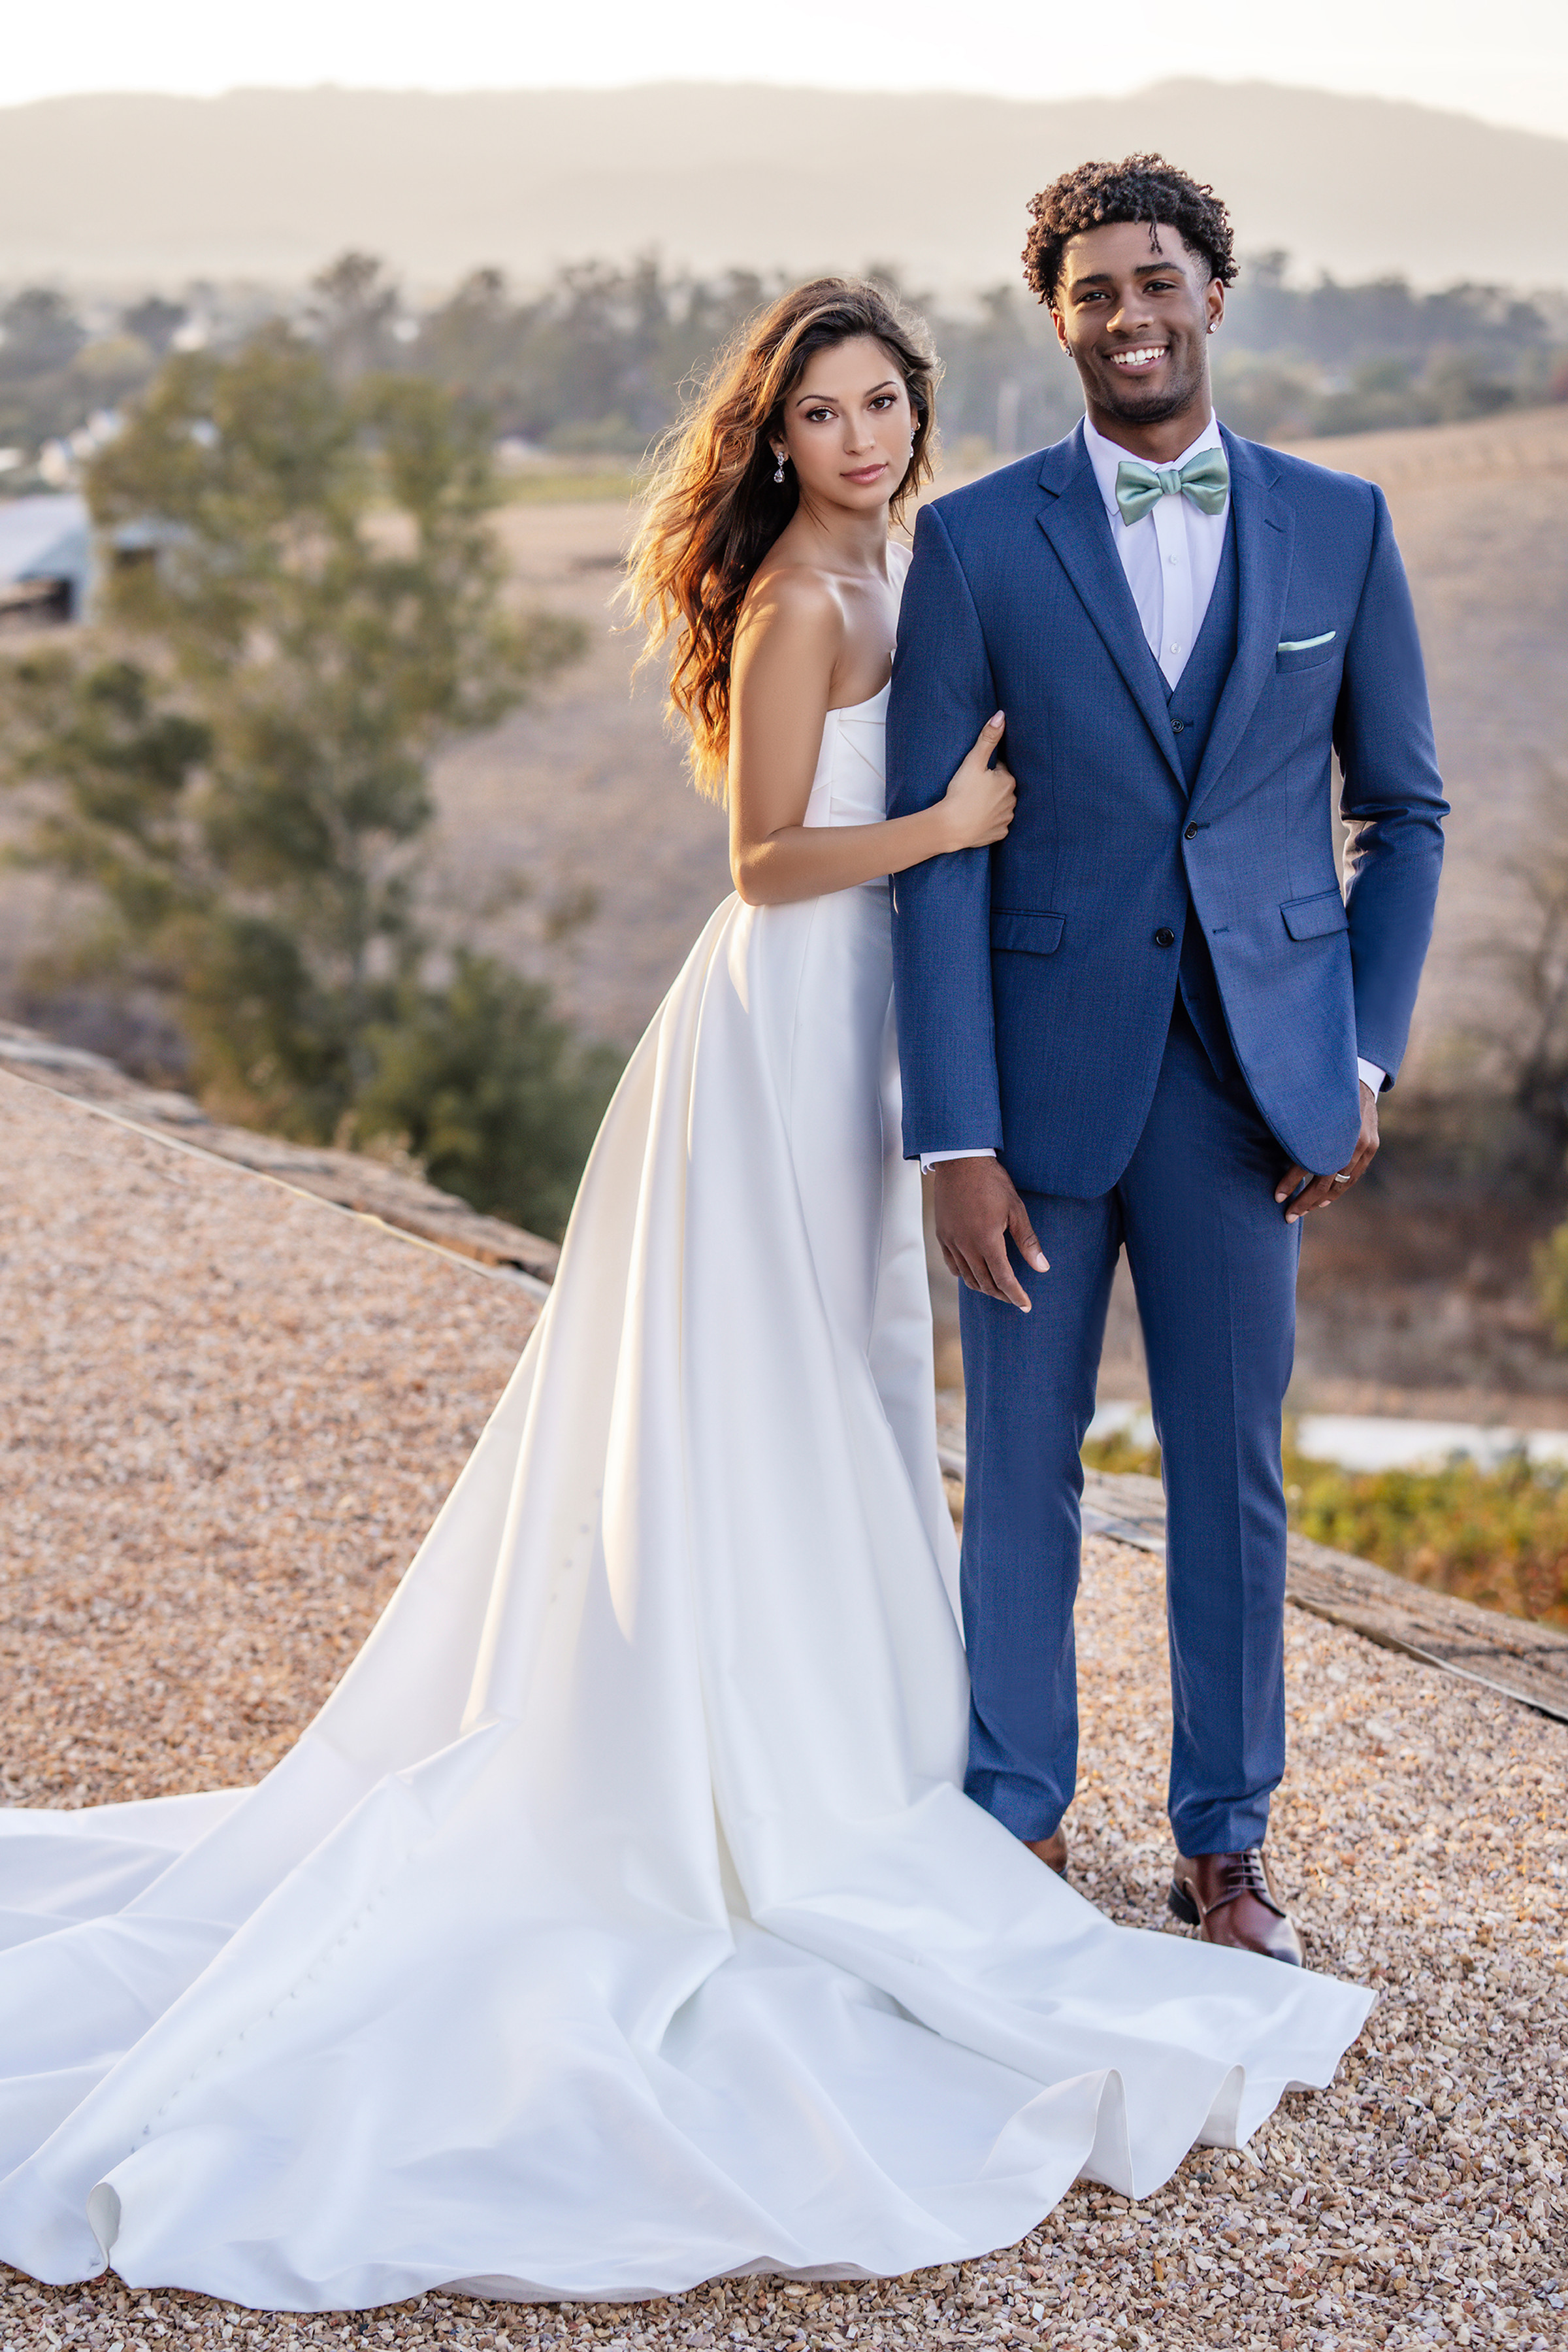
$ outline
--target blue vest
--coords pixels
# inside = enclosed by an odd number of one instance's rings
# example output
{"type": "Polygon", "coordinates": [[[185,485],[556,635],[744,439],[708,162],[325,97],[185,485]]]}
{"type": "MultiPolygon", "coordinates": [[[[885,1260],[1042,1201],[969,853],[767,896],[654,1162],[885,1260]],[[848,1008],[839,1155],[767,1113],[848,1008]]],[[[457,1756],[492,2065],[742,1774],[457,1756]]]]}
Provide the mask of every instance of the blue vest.
{"type": "MultiPolygon", "coordinates": [[[[1214,719],[1236,656],[1238,637],[1239,579],[1234,506],[1228,517],[1219,570],[1196,645],[1174,690],[1162,680],[1177,755],[1190,793],[1197,780],[1214,719]]],[[[1223,1081],[1240,1078],[1202,925],[1189,899],[1180,956],[1180,994],[1217,1074],[1223,1081]]]]}

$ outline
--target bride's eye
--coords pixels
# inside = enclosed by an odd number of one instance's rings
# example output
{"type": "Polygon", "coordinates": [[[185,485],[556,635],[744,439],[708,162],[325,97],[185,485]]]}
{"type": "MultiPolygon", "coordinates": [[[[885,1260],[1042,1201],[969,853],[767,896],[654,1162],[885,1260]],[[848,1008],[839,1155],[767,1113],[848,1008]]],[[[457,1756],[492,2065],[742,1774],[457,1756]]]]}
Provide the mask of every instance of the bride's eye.
{"type": "Polygon", "coordinates": [[[871,405],[875,409],[885,409],[894,404],[896,396],[890,392],[873,396],[871,405]]]}

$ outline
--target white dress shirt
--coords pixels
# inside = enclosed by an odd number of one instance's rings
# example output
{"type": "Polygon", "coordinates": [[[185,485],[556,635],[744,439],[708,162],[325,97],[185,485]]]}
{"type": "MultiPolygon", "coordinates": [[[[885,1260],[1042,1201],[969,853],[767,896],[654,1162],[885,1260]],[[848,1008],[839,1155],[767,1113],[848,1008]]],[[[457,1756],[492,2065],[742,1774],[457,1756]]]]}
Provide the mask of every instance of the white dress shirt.
{"type": "MultiPolygon", "coordinates": [[[[1082,423],[1085,445],[1106,511],[1113,541],[1149,646],[1170,688],[1177,685],[1207,614],[1220,565],[1229,510],[1229,499],[1217,514],[1207,514],[1184,495],[1165,495],[1134,524],[1124,523],[1115,499],[1118,464],[1133,453],[1103,436],[1086,415],[1082,423]]],[[[1212,414],[1204,432],[1172,462],[1178,467],[1203,450],[1224,448],[1217,419],[1212,414]]]]}
{"type": "MultiPolygon", "coordinates": [[[[1218,513],[1207,514],[1184,495],[1165,495],[1131,526],[1123,520],[1115,497],[1117,467],[1130,452],[1102,435],[1086,415],[1082,425],[1085,445],[1106,512],[1113,541],[1149,646],[1170,688],[1177,685],[1206,617],[1221,562],[1229,511],[1229,497],[1218,513]]],[[[1217,417],[1212,414],[1203,432],[1172,462],[1179,467],[1202,450],[1224,447],[1217,417]]],[[[948,1159],[996,1155],[987,1147],[937,1151],[922,1157],[922,1172],[948,1159]]],[[[1386,1080],[1384,1070],[1358,1057],[1358,1077],[1377,1095],[1386,1080]]]]}

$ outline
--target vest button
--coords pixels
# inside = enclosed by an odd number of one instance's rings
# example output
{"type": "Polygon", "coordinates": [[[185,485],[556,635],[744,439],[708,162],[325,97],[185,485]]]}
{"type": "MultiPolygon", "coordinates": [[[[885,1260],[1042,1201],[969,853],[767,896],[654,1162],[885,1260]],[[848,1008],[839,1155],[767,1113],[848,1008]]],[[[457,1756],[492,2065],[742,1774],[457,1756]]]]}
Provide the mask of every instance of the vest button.
{"type": "Polygon", "coordinates": [[[1196,824],[1191,824],[1186,829],[1184,837],[1189,841],[1197,837],[1199,828],[1196,824]]]}
{"type": "Polygon", "coordinates": [[[1175,944],[1176,935],[1174,929],[1166,926],[1161,926],[1154,935],[1154,943],[1163,949],[1167,949],[1175,944]]]}

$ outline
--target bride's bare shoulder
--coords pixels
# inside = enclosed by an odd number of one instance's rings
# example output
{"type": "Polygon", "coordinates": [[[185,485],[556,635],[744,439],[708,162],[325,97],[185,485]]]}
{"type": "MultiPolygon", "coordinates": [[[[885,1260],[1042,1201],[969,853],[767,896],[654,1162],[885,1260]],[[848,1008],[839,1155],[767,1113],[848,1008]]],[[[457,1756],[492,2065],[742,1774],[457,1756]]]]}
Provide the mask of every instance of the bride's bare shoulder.
{"type": "Polygon", "coordinates": [[[834,659],[844,640],[846,619],[841,593],[833,576],[818,564],[770,555],[762,562],[748,586],[737,624],[735,656],[754,658],[767,646],[771,650],[810,653],[834,659]]]}

